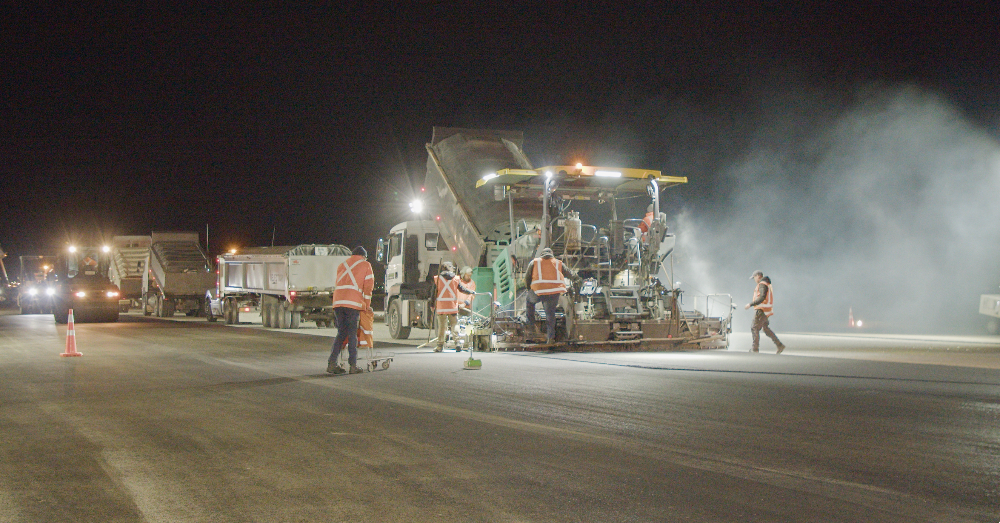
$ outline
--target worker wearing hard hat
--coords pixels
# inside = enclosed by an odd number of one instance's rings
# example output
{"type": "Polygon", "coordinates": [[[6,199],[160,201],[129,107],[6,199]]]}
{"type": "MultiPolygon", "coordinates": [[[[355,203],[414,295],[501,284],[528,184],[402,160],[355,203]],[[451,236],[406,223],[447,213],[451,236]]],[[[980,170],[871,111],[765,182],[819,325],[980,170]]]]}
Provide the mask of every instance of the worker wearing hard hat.
{"type": "MultiPolygon", "coordinates": [[[[462,293],[461,290],[458,294],[459,315],[467,316],[471,313],[472,303],[474,299],[474,293],[470,294],[462,293]]],[[[460,270],[460,283],[467,288],[473,291],[476,291],[476,285],[472,278],[473,268],[466,266],[460,270]]]]}
{"type": "Polygon", "coordinates": [[[760,333],[761,329],[775,344],[777,348],[776,354],[780,354],[785,347],[769,327],[769,317],[773,315],[774,296],[770,279],[759,270],[754,272],[751,277],[756,283],[753,300],[745,306],[745,310],[754,307],[755,311],[751,327],[752,345],[750,352],[759,353],[760,333]]]}
{"type": "MultiPolygon", "coordinates": [[[[438,275],[434,277],[436,292],[435,308],[437,328],[437,335],[435,352],[442,352],[445,340],[446,328],[453,333],[457,323],[457,317],[459,310],[459,294],[472,295],[475,291],[465,286],[455,274],[453,265],[449,262],[444,262],[438,275]]],[[[457,351],[461,349],[456,347],[457,351]]]]}
{"type": "Polygon", "coordinates": [[[527,294],[526,305],[527,326],[530,331],[535,329],[535,308],[538,303],[542,303],[546,318],[546,344],[552,345],[555,341],[555,329],[556,319],[555,314],[560,296],[567,292],[565,278],[577,278],[572,270],[565,267],[561,260],[554,257],[553,251],[549,248],[543,248],[537,257],[530,261],[526,269],[525,286],[530,289],[527,294]]]}
{"type": "Polygon", "coordinates": [[[333,296],[335,319],[338,330],[328,362],[327,372],[333,374],[344,374],[348,372],[355,374],[363,372],[357,365],[358,330],[361,312],[370,308],[371,297],[374,286],[374,277],[371,265],[367,260],[367,252],[361,245],[352,250],[352,254],[336,270],[336,285],[333,296]],[[350,367],[349,372],[336,364],[345,341],[347,341],[350,367]]]}

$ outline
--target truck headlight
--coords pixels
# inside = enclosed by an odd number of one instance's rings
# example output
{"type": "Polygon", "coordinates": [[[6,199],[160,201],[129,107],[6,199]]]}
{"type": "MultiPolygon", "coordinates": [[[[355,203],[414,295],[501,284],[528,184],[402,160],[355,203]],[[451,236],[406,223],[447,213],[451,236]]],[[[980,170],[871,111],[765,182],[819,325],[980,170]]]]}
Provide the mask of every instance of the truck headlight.
{"type": "Polygon", "coordinates": [[[48,296],[53,296],[55,293],[55,289],[50,287],[46,289],[45,294],[48,296]]]}
{"type": "Polygon", "coordinates": [[[82,298],[86,296],[86,293],[83,291],[79,291],[75,293],[75,296],[78,297],[82,298]]]}
{"type": "Polygon", "coordinates": [[[106,295],[109,298],[117,297],[119,294],[118,292],[114,291],[107,291],[106,295]]]}
{"type": "Polygon", "coordinates": [[[38,290],[35,288],[33,287],[28,290],[28,294],[32,296],[34,296],[38,294],[38,290]]]}

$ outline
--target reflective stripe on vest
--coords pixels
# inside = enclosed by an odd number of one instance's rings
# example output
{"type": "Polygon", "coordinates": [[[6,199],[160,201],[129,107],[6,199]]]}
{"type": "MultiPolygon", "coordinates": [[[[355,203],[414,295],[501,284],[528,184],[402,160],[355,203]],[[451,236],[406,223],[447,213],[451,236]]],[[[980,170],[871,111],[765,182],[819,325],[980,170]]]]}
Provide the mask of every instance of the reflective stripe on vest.
{"type": "Polygon", "coordinates": [[[565,281],[562,272],[562,262],[555,258],[535,258],[533,261],[534,265],[531,286],[532,291],[537,295],[561,294],[566,292],[565,281]]]}
{"type": "Polygon", "coordinates": [[[446,281],[439,276],[435,276],[435,280],[437,287],[436,310],[436,314],[458,314],[458,287],[457,276],[451,279],[446,281]]]}
{"type": "Polygon", "coordinates": [[[773,316],[773,290],[771,285],[766,282],[762,281],[755,288],[753,301],[757,301],[760,296],[760,284],[766,285],[767,291],[767,295],[764,300],[764,301],[754,307],[755,309],[762,310],[766,316],[773,316]]]}
{"type": "Polygon", "coordinates": [[[358,256],[356,260],[350,264],[350,258],[338,266],[336,284],[333,299],[333,307],[344,307],[363,310],[371,300],[371,296],[365,294],[361,285],[357,279],[361,278],[365,280],[373,279],[373,275],[362,265],[366,260],[362,257],[358,256]],[[365,271],[359,274],[355,271],[365,271]]]}

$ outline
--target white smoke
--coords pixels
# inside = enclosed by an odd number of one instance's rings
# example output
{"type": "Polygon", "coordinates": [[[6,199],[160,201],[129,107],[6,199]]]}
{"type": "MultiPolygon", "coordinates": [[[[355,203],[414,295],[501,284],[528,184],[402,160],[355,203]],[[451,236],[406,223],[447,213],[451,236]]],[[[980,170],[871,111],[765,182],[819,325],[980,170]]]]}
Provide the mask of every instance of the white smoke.
{"type": "Polygon", "coordinates": [[[754,285],[747,279],[753,270],[762,269],[774,282],[777,314],[773,321],[781,330],[836,329],[847,326],[848,308],[876,329],[888,331],[963,331],[979,325],[977,296],[1000,282],[1000,146],[983,130],[972,126],[955,108],[936,95],[913,87],[862,91],[849,102],[817,100],[769,110],[768,120],[745,126],[754,132],[738,158],[730,157],[719,176],[727,190],[720,191],[711,213],[695,209],[678,213],[672,223],[679,240],[674,262],[675,276],[687,288],[703,293],[733,293],[738,306],[737,329],[749,323],[749,314],[742,314],[742,305],[749,300],[754,285]]]}

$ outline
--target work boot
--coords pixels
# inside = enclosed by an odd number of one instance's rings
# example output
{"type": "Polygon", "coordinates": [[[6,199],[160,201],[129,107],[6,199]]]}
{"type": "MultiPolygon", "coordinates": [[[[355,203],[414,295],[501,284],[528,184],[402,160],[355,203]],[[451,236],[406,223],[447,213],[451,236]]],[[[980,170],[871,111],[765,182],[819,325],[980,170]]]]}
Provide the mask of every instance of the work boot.
{"type": "Polygon", "coordinates": [[[330,372],[335,375],[341,375],[346,373],[347,372],[344,368],[339,366],[340,365],[335,365],[332,371],[328,370],[328,372],[330,372]]]}
{"type": "Polygon", "coordinates": [[[336,368],[338,367],[334,361],[328,361],[328,366],[327,364],[326,372],[332,374],[334,373],[336,368]]]}
{"type": "Polygon", "coordinates": [[[364,372],[365,371],[361,369],[356,366],[351,366],[350,369],[349,374],[360,374],[364,372]]]}
{"type": "Polygon", "coordinates": [[[785,345],[783,344],[778,344],[776,354],[781,354],[785,348],[785,345]]]}
{"type": "Polygon", "coordinates": [[[759,353],[759,349],[758,348],[754,348],[749,351],[749,352],[754,353],[759,353]]]}
{"type": "Polygon", "coordinates": [[[442,352],[443,348],[441,347],[436,347],[434,350],[434,352],[438,353],[442,352]]]}

